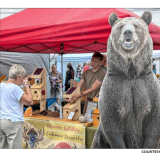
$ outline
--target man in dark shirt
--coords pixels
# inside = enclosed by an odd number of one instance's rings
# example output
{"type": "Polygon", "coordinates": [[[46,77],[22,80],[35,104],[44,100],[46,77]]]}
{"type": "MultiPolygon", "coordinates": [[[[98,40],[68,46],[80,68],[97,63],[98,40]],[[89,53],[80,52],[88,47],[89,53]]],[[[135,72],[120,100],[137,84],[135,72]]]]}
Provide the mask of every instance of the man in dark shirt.
{"type": "Polygon", "coordinates": [[[83,114],[85,114],[87,109],[88,101],[93,101],[93,97],[94,97],[99,93],[100,89],[101,86],[105,75],[105,72],[101,69],[101,65],[103,60],[103,55],[101,53],[97,52],[95,52],[92,57],[91,62],[91,66],[92,68],[87,70],[82,74],[80,82],[77,85],[77,87],[82,87],[84,83],[86,83],[87,89],[84,91],[78,94],[75,94],[68,102],[72,103],[76,102],[77,99],[83,96],[87,95],[87,99],[84,106],[83,114]]]}

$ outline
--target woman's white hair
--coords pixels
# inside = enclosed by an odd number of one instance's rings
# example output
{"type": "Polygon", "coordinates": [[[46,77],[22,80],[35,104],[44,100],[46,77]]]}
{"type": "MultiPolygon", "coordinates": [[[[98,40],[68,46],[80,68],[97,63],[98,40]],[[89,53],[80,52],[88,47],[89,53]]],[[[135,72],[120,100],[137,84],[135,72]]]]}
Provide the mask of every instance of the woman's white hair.
{"type": "Polygon", "coordinates": [[[21,65],[15,64],[11,66],[9,72],[9,78],[13,79],[17,79],[17,75],[19,75],[22,79],[23,75],[24,77],[27,76],[27,72],[21,65]]]}

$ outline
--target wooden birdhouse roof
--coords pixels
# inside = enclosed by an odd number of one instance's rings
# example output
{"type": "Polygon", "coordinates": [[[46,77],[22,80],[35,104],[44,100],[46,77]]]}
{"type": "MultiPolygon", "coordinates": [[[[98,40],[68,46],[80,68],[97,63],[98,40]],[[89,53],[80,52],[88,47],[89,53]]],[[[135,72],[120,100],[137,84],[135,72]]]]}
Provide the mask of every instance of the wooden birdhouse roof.
{"type": "Polygon", "coordinates": [[[98,108],[94,110],[93,113],[94,114],[99,114],[99,109],[98,108]]]}

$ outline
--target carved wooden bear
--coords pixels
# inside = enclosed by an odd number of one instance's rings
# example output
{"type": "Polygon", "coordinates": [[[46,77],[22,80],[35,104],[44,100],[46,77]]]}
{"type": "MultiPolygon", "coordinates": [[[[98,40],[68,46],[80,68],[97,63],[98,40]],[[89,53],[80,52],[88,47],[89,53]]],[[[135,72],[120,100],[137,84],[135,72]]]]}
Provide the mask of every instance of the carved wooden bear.
{"type": "Polygon", "coordinates": [[[157,79],[152,70],[152,61],[153,43],[148,30],[148,25],[151,23],[152,15],[149,11],[145,11],[140,18],[129,17],[121,19],[114,13],[111,14],[109,18],[109,22],[112,28],[107,47],[108,69],[101,88],[99,100],[100,122],[94,137],[91,148],[158,148],[158,144],[160,137],[160,87],[157,79]]]}

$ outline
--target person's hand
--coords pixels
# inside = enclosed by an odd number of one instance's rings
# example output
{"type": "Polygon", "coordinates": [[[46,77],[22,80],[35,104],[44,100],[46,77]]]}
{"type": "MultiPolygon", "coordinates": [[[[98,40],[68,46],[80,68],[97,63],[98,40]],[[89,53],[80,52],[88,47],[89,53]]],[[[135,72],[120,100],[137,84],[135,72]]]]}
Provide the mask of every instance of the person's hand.
{"type": "Polygon", "coordinates": [[[22,83],[24,86],[25,88],[28,84],[28,78],[26,78],[28,77],[24,78],[22,83]]]}
{"type": "Polygon", "coordinates": [[[73,103],[77,101],[77,99],[81,97],[81,94],[79,93],[77,94],[76,94],[68,101],[71,103],[73,103]]]}
{"type": "Polygon", "coordinates": [[[59,80],[57,80],[56,83],[59,83],[59,80]]]}
{"type": "Polygon", "coordinates": [[[65,98],[65,101],[69,102],[71,100],[69,98],[65,98]]]}

